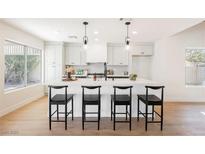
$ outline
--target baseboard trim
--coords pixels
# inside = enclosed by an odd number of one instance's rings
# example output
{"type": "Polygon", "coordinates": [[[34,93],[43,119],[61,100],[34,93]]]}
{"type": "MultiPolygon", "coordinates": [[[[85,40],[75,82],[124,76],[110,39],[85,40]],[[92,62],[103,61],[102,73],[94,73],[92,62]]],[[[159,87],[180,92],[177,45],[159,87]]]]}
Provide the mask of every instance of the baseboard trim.
{"type": "Polygon", "coordinates": [[[1,117],[14,111],[32,102],[44,96],[43,94],[33,97],[31,97],[16,104],[8,107],[0,111],[0,117],[1,117]]]}

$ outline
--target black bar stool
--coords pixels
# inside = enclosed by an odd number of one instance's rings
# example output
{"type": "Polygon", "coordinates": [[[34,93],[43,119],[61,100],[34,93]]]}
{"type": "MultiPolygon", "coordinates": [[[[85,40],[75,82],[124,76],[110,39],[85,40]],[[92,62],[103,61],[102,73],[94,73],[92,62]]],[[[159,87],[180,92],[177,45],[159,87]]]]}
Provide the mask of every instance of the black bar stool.
{"type": "Polygon", "coordinates": [[[98,122],[98,131],[100,127],[100,119],[101,103],[101,97],[100,90],[101,86],[82,86],[82,128],[84,131],[84,123],[87,122],[98,122]],[[96,112],[86,112],[86,106],[89,105],[97,105],[98,107],[98,111],[96,112]],[[95,120],[86,120],[86,114],[96,114],[98,115],[98,119],[97,121],[95,120]],[[85,94],[85,88],[88,89],[98,89],[98,94],[85,94]]]}
{"type": "Polygon", "coordinates": [[[67,130],[67,118],[70,113],[72,116],[72,121],[74,117],[73,114],[73,95],[71,94],[67,94],[67,90],[68,86],[54,86],[50,85],[48,86],[49,88],[49,128],[51,131],[51,122],[65,122],[65,130],[67,130]],[[63,88],[65,89],[65,93],[63,94],[57,94],[52,97],[52,89],[63,89],[63,88]],[[65,106],[65,112],[59,112],[59,106],[61,105],[65,106]],[[65,116],[65,120],[59,120],[59,114],[64,114],[65,116]],[[67,109],[67,106],[70,101],[71,103],[71,109],[68,113],[67,109]],[[52,120],[52,116],[56,113],[57,114],[57,118],[56,120],[52,120]],[[55,105],[57,109],[52,114],[52,106],[55,105]]]}
{"type": "Polygon", "coordinates": [[[115,129],[115,123],[129,123],[129,128],[131,131],[131,126],[132,110],[132,87],[134,86],[113,86],[114,90],[114,95],[111,95],[111,121],[113,116],[114,116],[113,127],[114,131],[115,129]],[[120,90],[130,89],[130,93],[126,95],[124,94],[122,95],[116,94],[116,89],[122,89],[120,90]],[[126,121],[116,121],[116,115],[118,114],[125,114],[126,116],[126,121]],[[116,110],[116,106],[125,106],[126,108],[126,112],[124,113],[117,113],[116,110]],[[127,115],[129,115],[129,121],[127,121],[127,115]],[[114,112],[113,109],[113,104],[114,106],[114,112]],[[129,113],[128,110],[128,106],[129,108],[129,113]]]}
{"type": "Polygon", "coordinates": [[[146,95],[138,95],[138,104],[137,119],[139,122],[139,116],[140,114],[144,116],[145,118],[145,129],[147,132],[147,124],[150,123],[161,123],[161,131],[163,128],[163,104],[164,90],[164,86],[145,86],[146,90],[146,95]],[[155,95],[151,94],[149,94],[148,89],[159,90],[161,89],[161,99],[155,95]],[[142,113],[140,110],[140,101],[142,101],[145,105],[145,113],[142,113]],[[161,114],[157,113],[154,109],[155,106],[160,106],[161,108],[161,114]],[[154,121],[154,113],[160,117],[160,121],[154,121]],[[152,113],[148,113],[148,107],[151,106],[152,106],[152,113]],[[152,121],[148,121],[148,115],[151,114],[152,116],[152,121]]]}

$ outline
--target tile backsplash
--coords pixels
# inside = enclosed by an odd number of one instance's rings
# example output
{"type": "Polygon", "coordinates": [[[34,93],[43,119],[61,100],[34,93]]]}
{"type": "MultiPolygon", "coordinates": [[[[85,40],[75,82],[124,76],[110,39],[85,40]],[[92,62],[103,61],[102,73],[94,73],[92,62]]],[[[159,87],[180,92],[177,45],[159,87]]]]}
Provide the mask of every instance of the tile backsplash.
{"type": "MultiPolygon", "coordinates": [[[[104,73],[104,64],[102,63],[91,63],[93,64],[89,64],[85,66],[73,66],[75,70],[80,69],[87,69],[88,71],[88,73],[104,73]]],[[[114,74],[121,75],[125,74],[124,73],[124,72],[128,72],[128,66],[107,66],[107,70],[110,69],[112,69],[114,72],[114,74]]]]}

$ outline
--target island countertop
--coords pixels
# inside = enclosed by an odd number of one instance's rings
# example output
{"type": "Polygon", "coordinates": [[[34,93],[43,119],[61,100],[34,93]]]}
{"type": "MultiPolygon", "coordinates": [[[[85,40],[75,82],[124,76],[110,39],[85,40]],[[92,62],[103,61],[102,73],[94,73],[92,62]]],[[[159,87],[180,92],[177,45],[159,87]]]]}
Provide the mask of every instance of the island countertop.
{"type": "Polygon", "coordinates": [[[149,80],[140,78],[137,78],[136,81],[133,81],[129,79],[120,79],[110,80],[112,79],[105,80],[104,78],[100,78],[95,81],[91,78],[82,78],[75,81],[68,81],[52,82],[45,84],[48,85],[68,85],[68,92],[75,94],[80,94],[82,93],[82,89],[81,87],[82,85],[87,86],[97,86],[97,85],[101,86],[101,94],[112,94],[113,92],[113,86],[133,86],[133,94],[145,93],[145,85],[159,85],[161,84],[154,81],[149,80]]]}
{"type": "Polygon", "coordinates": [[[58,81],[52,82],[47,82],[46,85],[66,85],[70,86],[74,85],[78,86],[85,85],[96,85],[107,86],[120,85],[118,86],[123,85],[121,86],[126,85],[134,85],[132,86],[137,85],[157,85],[161,84],[154,81],[141,78],[138,78],[134,81],[133,81],[129,79],[120,79],[110,80],[112,79],[105,80],[104,78],[100,78],[95,81],[91,78],[80,78],[75,81],[62,81],[56,82],[58,81]]]}

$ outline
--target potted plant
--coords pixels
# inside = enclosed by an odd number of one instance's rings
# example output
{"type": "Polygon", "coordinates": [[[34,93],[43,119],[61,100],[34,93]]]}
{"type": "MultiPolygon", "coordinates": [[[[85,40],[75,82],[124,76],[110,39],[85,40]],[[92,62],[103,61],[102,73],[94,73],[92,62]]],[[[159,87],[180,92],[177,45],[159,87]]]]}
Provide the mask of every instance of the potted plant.
{"type": "Polygon", "coordinates": [[[137,74],[130,74],[130,80],[135,81],[137,77],[137,74]]]}

